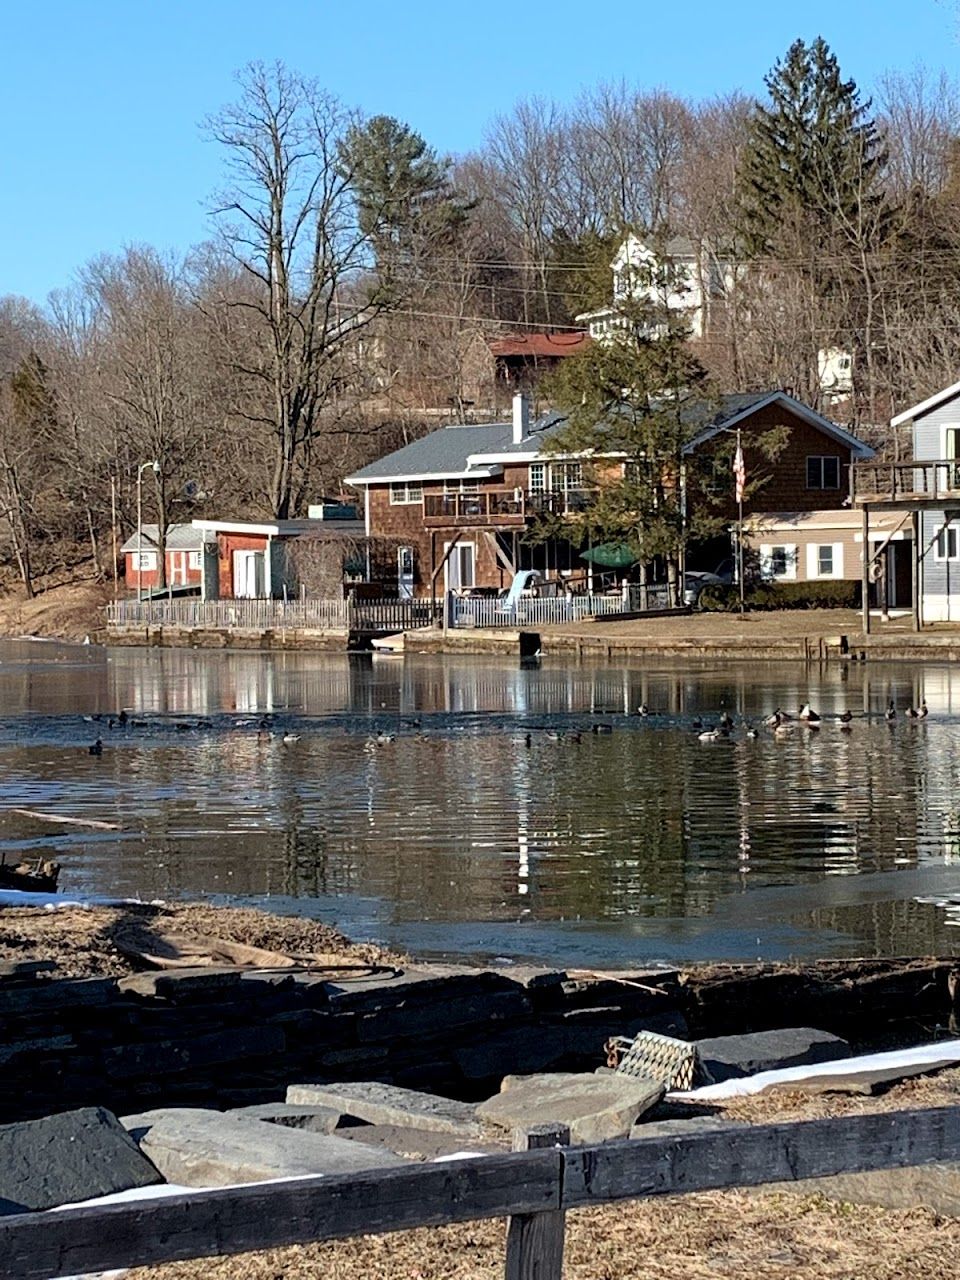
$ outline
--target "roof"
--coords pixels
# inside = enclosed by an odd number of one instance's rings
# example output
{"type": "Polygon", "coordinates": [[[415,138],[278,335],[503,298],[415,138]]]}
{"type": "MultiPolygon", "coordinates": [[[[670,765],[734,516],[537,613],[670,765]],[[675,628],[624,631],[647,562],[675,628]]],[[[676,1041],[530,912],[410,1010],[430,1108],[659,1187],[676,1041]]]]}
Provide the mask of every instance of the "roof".
{"type": "MultiPolygon", "coordinates": [[[[201,533],[190,524],[174,524],[168,526],[165,546],[167,550],[191,550],[196,551],[202,549],[203,541],[201,533]]],[[[120,549],[122,553],[157,550],[159,545],[159,525],[146,523],[141,526],[143,546],[138,546],[138,536],[136,530],[129,536],[120,549]]]]}
{"type": "MultiPolygon", "coordinates": [[[[473,454],[503,451],[512,441],[512,422],[469,426],[450,426],[439,429],[368,465],[346,478],[349,484],[362,484],[395,480],[463,477],[469,470],[469,459],[473,454]]],[[[483,474],[475,471],[470,474],[483,474]]]]}
{"type": "Polygon", "coordinates": [[[215,534],[222,533],[269,537],[295,537],[312,532],[321,527],[328,532],[345,534],[362,532],[365,526],[363,520],[340,519],[334,522],[308,518],[267,521],[262,522],[195,520],[193,526],[195,530],[215,534]]]}
{"type": "MultiPolygon", "coordinates": [[[[436,430],[348,476],[347,483],[356,484],[491,477],[497,476],[504,462],[537,460],[543,441],[564,428],[568,417],[556,412],[544,415],[532,425],[527,436],[515,443],[511,422],[472,426],[450,426],[436,430]]],[[[684,407],[681,414],[691,433],[685,450],[692,451],[720,432],[731,429],[758,410],[774,403],[782,403],[795,414],[851,449],[857,458],[873,457],[872,448],[783,391],[728,394],[712,399],[691,399],[684,407]]]]}
{"type": "MultiPolygon", "coordinates": [[[[851,531],[861,534],[863,519],[861,509],[840,508],[795,512],[759,513],[748,518],[744,525],[751,533],[758,534],[768,531],[804,533],[822,530],[851,531]]],[[[897,512],[870,513],[870,535],[893,532],[901,527],[908,528],[911,513],[897,512]]]]}
{"type": "Polygon", "coordinates": [[[531,333],[506,336],[488,341],[489,349],[493,355],[502,357],[513,356],[536,358],[550,357],[561,358],[576,354],[584,349],[591,341],[589,335],[583,331],[559,333],[531,333]]]}
{"type": "MultiPolygon", "coordinates": [[[[858,459],[868,459],[874,456],[875,451],[863,441],[786,392],[778,390],[771,392],[737,393],[719,397],[716,401],[699,401],[701,420],[707,418],[702,428],[693,435],[686,447],[687,452],[691,452],[720,432],[731,429],[754,413],[772,404],[781,404],[795,415],[850,449],[858,459]],[[711,419],[708,412],[717,403],[719,407],[711,419]]],[[[696,416],[698,405],[692,401],[690,411],[684,415],[693,427],[697,426],[696,416]]]]}
{"type": "Polygon", "coordinates": [[[960,382],[956,382],[916,405],[901,412],[890,420],[890,426],[895,427],[912,420],[935,408],[939,405],[960,393],[960,382]]]}

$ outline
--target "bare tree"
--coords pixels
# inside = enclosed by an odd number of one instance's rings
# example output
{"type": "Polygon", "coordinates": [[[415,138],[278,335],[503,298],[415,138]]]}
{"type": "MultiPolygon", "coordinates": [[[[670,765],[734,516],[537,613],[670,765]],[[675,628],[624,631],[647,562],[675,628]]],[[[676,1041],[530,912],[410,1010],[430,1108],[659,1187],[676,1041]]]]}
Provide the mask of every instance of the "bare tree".
{"type": "Polygon", "coordinates": [[[270,508],[277,518],[288,517],[300,503],[308,483],[312,454],[337,422],[336,396],[347,375],[345,357],[348,346],[390,301],[365,274],[370,268],[370,233],[359,228],[350,175],[343,163],[343,140],[357,117],[313,83],[277,66],[254,64],[241,75],[241,98],[209,123],[210,134],[226,149],[232,184],[216,207],[224,249],[246,278],[246,289],[238,296],[222,295],[219,305],[247,312],[241,331],[248,340],[228,357],[242,378],[246,395],[233,408],[248,427],[265,431],[272,439],[272,463],[265,487],[270,508]]]}

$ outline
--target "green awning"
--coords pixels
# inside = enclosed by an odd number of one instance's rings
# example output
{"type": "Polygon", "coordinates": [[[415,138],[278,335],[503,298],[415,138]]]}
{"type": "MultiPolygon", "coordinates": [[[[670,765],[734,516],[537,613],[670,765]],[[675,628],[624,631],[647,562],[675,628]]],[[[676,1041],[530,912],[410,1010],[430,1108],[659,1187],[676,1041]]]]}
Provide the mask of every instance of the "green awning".
{"type": "Polygon", "coordinates": [[[637,562],[637,556],[628,543],[603,543],[581,553],[581,558],[593,564],[608,568],[621,569],[628,568],[637,562]]]}

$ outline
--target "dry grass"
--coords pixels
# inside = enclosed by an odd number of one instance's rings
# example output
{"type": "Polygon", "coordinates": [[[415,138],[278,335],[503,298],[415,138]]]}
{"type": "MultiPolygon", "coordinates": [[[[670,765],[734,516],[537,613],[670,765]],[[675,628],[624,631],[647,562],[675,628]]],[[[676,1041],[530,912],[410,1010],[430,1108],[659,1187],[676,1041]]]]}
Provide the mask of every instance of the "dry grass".
{"type": "Polygon", "coordinates": [[[0,958],[15,960],[53,960],[59,977],[124,976],[141,969],[117,949],[112,938],[118,927],[132,923],[159,931],[210,936],[294,955],[334,955],[350,962],[368,964],[393,959],[373,945],[354,944],[330,926],[303,918],[273,915],[250,908],[213,907],[201,904],[171,905],[130,905],[117,908],[64,909],[53,911],[19,908],[0,909],[0,958]]]}
{"type": "Polygon", "coordinates": [[[27,599],[20,590],[0,596],[0,636],[9,637],[33,635],[70,640],[82,640],[87,634],[94,638],[102,631],[104,623],[102,608],[112,597],[112,588],[91,580],[84,580],[51,587],[42,591],[32,600],[27,599]]]}
{"type": "MultiPolygon", "coordinates": [[[[631,1203],[570,1213],[567,1226],[564,1280],[860,1280],[939,1280],[960,1275],[960,1221],[939,1218],[925,1208],[901,1212],[832,1203],[818,1196],[725,1192],[631,1203]]],[[[504,1225],[491,1221],[208,1260],[130,1271],[127,1280],[358,1280],[502,1280],[504,1225]]]]}

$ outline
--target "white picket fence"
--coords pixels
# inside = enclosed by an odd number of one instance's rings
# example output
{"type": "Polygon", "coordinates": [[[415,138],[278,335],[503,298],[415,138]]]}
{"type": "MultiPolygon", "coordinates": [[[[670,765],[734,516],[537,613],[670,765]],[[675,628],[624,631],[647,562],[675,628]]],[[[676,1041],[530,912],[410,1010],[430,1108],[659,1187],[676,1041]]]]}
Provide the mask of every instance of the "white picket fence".
{"type": "Polygon", "coordinates": [[[613,595],[595,595],[591,594],[549,597],[522,597],[512,602],[505,599],[452,598],[451,607],[451,625],[457,628],[533,627],[577,622],[587,618],[668,607],[666,587],[648,587],[644,603],[640,587],[630,587],[624,592],[613,595]]]}

